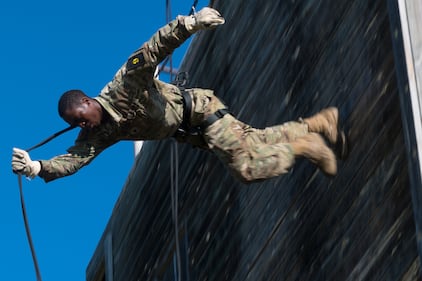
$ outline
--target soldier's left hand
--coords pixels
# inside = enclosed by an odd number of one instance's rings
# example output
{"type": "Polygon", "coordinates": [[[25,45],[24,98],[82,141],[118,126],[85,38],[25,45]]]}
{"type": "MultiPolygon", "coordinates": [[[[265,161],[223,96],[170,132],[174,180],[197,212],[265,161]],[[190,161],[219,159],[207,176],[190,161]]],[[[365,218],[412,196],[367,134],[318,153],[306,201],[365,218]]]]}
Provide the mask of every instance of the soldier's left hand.
{"type": "Polygon", "coordinates": [[[38,175],[41,169],[41,165],[39,161],[32,161],[28,153],[24,150],[16,148],[13,148],[12,161],[12,171],[17,174],[24,175],[28,177],[33,178],[38,175]]]}
{"type": "Polygon", "coordinates": [[[199,30],[204,29],[213,29],[220,25],[224,24],[225,20],[218,11],[212,8],[206,7],[193,15],[185,17],[185,20],[184,20],[186,28],[191,34],[199,30]]]}

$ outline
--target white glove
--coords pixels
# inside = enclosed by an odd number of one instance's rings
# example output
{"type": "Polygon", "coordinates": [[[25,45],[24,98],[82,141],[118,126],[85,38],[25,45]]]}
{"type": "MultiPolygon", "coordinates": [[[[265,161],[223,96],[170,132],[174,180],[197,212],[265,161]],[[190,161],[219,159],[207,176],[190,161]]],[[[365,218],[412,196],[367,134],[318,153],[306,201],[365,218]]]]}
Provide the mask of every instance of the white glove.
{"type": "Polygon", "coordinates": [[[32,161],[30,158],[29,154],[24,150],[22,150],[17,148],[13,148],[12,163],[12,169],[14,173],[27,176],[28,177],[33,178],[38,175],[41,169],[41,165],[39,161],[32,161]]]}
{"type": "Polygon", "coordinates": [[[208,7],[204,7],[203,9],[193,15],[185,17],[184,21],[186,29],[192,34],[199,30],[204,29],[212,29],[216,27],[225,23],[225,20],[217,10],[208,7]]]}

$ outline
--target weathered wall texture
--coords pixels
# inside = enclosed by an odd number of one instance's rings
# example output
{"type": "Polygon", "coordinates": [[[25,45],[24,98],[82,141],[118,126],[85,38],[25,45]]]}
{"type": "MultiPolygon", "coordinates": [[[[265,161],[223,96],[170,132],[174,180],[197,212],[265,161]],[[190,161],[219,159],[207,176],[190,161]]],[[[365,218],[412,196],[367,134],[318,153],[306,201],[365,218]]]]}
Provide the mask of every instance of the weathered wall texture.
{"type": "MultiPolygon", "coordinates": [[[[193,41],[182,68],[189,71],[191,87],[213,88],[239,119],[257,127],[263,127],[310,115],[329,105],[338,106],[350,139],[350,155],[346,162],[340,162],[337,177],[327,178],[306,160],[299,160],[289,174],[260,183],[244,185],[235,180],[215,156],[183,144],[178,144],[179,166],[179,223],[183,280],[419,280],[420,268],[415,239],[415,231],[404,143],[387,2],[383,0],[325,0],[267,1],[241,0],[235,1],[215,1],[215,6],[226,17],[226,24],[213,32],[202,32],[193,41]]],[[[113,280],[173,280],[175,237],[171,208],[170,176],[172,140],[156,143],[147,143],[129,176],[103,237],[87,269],[87,280],[101,280],[106,257],[112,257],[113,280]],[[107,252],[104,245],[107,234],[112,236],[112,251],[107,252]]]]}

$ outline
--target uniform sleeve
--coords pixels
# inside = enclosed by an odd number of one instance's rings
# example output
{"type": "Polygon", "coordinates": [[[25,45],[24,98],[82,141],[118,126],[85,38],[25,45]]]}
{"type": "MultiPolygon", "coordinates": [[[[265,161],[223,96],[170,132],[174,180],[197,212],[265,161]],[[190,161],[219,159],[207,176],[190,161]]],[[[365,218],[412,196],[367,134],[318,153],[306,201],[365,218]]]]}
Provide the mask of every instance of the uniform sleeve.
{"type": "Polygon", "coordinates": [[[45,182],[49,182],[56,179],[74,174],[80,169],[88,164],[104,150],[116,142],[112,140],[102,139],[99,137],[87,137],[82,132],[76,141],[74,146],[70,147],[67,154],[59,155],[49,160],[40,160],[41,165],[41,169],[39,176],[44,179],[45,182]]]}
{"type": "Polygon", "coordinates": [[[161,62],[178,47],[188,39],[191,35],[186,29],[184,23],[184,16],[178,16],[177,18],[158,30],[150,39],[141,46],[141,48],[134,52],[129,59],[126,65],[128,71],[141,69],[142,70],[148,69],[154,71],[156,66],[161,62]]]}

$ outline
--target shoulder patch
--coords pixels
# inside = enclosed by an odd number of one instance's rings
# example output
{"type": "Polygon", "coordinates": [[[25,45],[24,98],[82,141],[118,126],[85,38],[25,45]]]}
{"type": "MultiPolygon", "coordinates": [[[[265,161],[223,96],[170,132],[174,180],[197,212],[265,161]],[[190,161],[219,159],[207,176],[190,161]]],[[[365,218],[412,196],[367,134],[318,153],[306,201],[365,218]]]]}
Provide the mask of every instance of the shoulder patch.
{"type": "Polygon", "coordinates": [[[141,67],[145,64],[145,60],[143,54],[141,53],[139,53],[135,55],[131,57],[130,57],[126,65],[127,70],[131,70],[135,69],[139,67],[141,67]]]}

